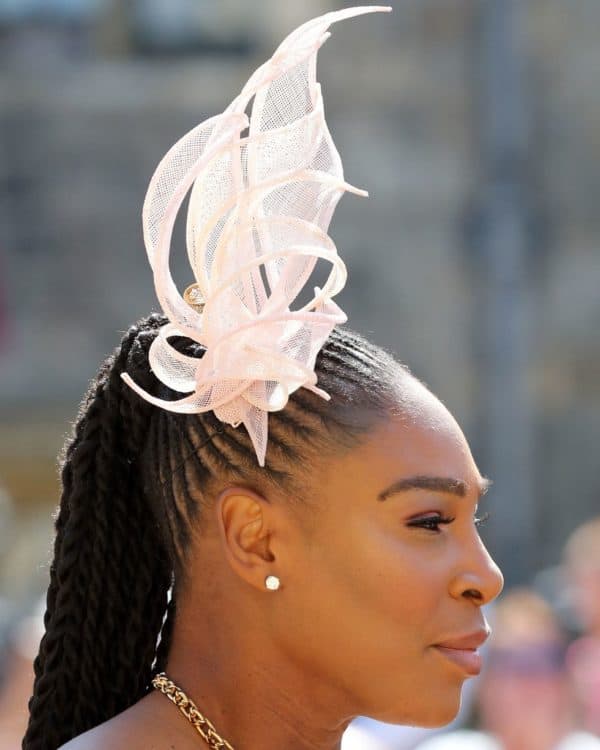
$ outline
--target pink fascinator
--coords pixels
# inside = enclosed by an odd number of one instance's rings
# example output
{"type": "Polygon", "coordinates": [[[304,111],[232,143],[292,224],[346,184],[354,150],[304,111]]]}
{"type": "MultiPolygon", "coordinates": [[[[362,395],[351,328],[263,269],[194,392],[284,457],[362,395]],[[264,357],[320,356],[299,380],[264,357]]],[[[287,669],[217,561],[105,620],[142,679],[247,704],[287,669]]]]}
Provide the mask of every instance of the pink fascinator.
{"type": "Polygon", "coordinates": [[[315,359],[334,326],[348,319],[332,298],[344,287],[347,270],[327,232],[336,204],[345,191],[367,196],[344,181],[342,163],[325,121],[320,85],[315,78],[318,49],[328,38],[331,23],[359,15],[392,9],[372,5],[329,13],[302,25],[285,39],[270,60],[257,69],[226,111],[194,127],[165,154],[152,177],[143,206],[144,238],[158,299],[169,322],[161,328],[149,351],[150,368],[159,380],[184,396],[176,401],[161,400],[144,391],[126,372],[121,376],[142,398],[169,411],[190,414],[211,410],[222,421],[237,427],[243,422],[252,441],[260,466],[264,466],[268,433],[268,412],[284,409],[292,392],[303,386],[327,400],[330,396],[316,385],[315,359]],[[187,251],[196,284],[183,296],[178,292],[169,269],[170,242],[176,215],[191,187],[186,230],[187,251]],[[308,303],[291,308],[308,281],[320,258],[331,266],[328,278],[308,303]],[[176,336],[188,337],[206,347],[202,359],[178,353],[169,341],[176,336]],[[250,117],[245,113],[253,98],[250,117]]]}

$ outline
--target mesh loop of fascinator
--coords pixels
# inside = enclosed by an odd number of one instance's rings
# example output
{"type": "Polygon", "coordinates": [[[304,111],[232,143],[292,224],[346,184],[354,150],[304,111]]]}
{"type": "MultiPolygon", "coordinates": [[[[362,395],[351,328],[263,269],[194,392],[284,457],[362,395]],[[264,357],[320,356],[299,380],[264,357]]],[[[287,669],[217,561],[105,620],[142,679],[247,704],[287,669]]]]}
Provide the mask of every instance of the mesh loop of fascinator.
{"type": "Polygon", "coordinates": [[[367,195],[344,181],[342,163],[326,124],[320,86],[316,79],[316,58],[333,22],[390,8],[370,5],[332,12],[312,20],[290,33],[267,62],[254,72],[240,94],[222,114],[202,122],[181,138],[162,159],[151,180],[143,207],[144,239],[159,301],[169,323],[163,326],[149,349],[149,363],[158,380],[185,396],[170,402],[146,393],[126,372],[121,376],[143,399],[172,412],[192,414],[212,410],[223,423],[246,426],[261,466],[265,461],[269,412],[283,409],[294,390],[305,386],[327,400],[328,394],[316,386],[315,359],[334,326],[348,319],[332,298],[344,287],[347,271],[327,231],[338,200],[345,191],[367,195]],[[168,268],[171,238],[177,213],[190,189],[186,234],[187,250],[195,281],[181,296],[168,268]],[[323,287],[315,287],[312,299],[297,309],[291,307],[308,281],[320,258],[332,266],[323,287]],[[206,348],[202,358],[187,356],[171,345],[170,338],[185,336],[206,348]],[[251,116],[245,113],[252,99],[251,116]]]}

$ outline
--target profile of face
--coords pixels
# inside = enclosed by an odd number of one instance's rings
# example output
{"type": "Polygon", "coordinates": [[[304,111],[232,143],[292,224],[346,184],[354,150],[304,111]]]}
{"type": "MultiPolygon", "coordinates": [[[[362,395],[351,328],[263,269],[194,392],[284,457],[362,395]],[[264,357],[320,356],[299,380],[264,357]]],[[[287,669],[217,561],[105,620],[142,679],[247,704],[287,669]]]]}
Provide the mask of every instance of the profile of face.
{"type": "MultiPolygon", "coordinates": [[[[281,655],[282,661],[299,665],[321,706],[328,703],[344,716],[363,715],[391,723],[438,727],[452,721],[459,708],[463,682],[479,670],[477,648],[485,638],[487,626],[480,607],[495,598],[502,589],[503,577],[481,541],[476,524],[478,503],[488,484],[479,473],[464,435],[451,414],[422,384],[412,379],[402,383],[402,402],[397,414],[379,422],[357,447],[326,460],[306,474],[311,490],[305,523],[297,521],[297,511],[287,513],[287,502],[270,509],[270,571],[281,577],[282,589],[272,594],[261,627],[268,631],[269,649],[281,655]]],[[[223,494],[236,494],[233,487],[223,494]]]]}

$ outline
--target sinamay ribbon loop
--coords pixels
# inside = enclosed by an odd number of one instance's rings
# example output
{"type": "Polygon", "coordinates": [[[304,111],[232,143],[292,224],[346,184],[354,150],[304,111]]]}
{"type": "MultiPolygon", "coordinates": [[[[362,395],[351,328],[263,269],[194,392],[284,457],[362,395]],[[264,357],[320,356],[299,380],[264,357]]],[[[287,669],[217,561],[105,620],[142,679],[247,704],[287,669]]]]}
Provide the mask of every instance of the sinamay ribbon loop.
{"type": "Polygon", "coordinates": [[[300,26],[283,41],[271,59],[254,72],[239,95],[222,114],[205,121],[183,136],[163,157],[151,180],[143,207],[144,238],[159,301],[170,322],[161,328],[149,351],[150,367],[158,379],[175,391],[187,394],[174,402],[156,398],[138,386],[126,372],[121,376],[142,398],[169,411],[188,414],[212,410],[221,421],[237,426],[243,423],[250,435],[260,466],[264,465],[268,432],[268,412],[284,408],[292,392],[305,386],[327,400],[329,394],[318,388],[314,368],[317,355],[335,325],[348,319],[333,299],[346,283],[346,268],[327,232],[336,205],[344,191],[367,195],[344,181],[342,163],[325,122],[320,85],[316,79],[316,61],[319,48],[329,36],[328,27],[339,20],[392,8],[371,5],[329,13],[300,26]],[[187,303],[176,288],[169,269],[170,243],[176,216],[190,189],[186,236],[188,256],[204,307],[200,310],[187,303]],[[329,277],[308,303],[292,308],[320,259],[331,265],[329,277]],[[169,343],[173,336],[186,336],[207,348],[203,358],[186,357],[169,343]],[[245,113],[253,98],[251,116],[245,113]]]}

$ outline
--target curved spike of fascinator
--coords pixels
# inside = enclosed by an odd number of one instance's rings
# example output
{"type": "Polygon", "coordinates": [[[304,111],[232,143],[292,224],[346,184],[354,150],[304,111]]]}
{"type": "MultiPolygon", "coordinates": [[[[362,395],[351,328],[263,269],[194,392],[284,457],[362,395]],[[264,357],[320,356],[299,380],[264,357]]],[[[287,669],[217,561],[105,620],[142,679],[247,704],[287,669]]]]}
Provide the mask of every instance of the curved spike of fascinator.
{"type": "Polygon", "coordinates": [[[223,423],[246,426],[260,465],[264,466],[268,433],[268,412],[283,409],[294,390],[305,386],[327,400],[330,396],[316,385],[315,359],[334,326],[348,319],[332,298],[346,284],[346,268],[327,232],[336,205],[344,191],[367,195],[344,181],[342,163],[325,122],[320,85],[315,78],[318,49],[329,38],[328,27],[339,20],[373,12],[390,11],[388,7],[368,6],[327,13],[300,26],[284,40],[270,59],[253,73],[241,92],[223,113],[203,122],[182,137],[163,157],[150,182],[143,208],[144,238],[158,299],[169,322],[161,328],[149,351],[150,367],[158,379],[172,389],[187,395],[171,402],[148,394],[125,372],[122,377],[144,400],[175,413],[198,413],[212,410],[223,423]],[[196,282],[180,296],[169,270],[170,243],[176,215],[191,187],[186,234],[188,256],[196,282]],[[312,299],[294,311],[290,308],[307,282],[320,258],[332,266],[323,288],[315,287],[312,299]],[[202,358],[186,356],[170,345],[170,337],[185,336],[205,346],[202,358]],[[251,116],[245,113],[253,98],[251,116]]]}

